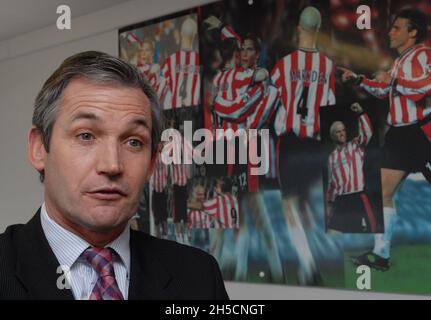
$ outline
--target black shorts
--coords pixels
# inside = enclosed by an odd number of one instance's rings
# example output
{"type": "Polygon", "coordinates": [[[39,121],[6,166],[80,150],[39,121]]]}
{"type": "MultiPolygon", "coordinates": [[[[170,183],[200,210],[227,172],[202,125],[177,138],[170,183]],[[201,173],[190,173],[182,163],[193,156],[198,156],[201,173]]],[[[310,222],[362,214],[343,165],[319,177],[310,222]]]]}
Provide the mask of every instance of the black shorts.
{"type": "Polygon", "coordinates": [[[187,221],[187,186],[180,186],[174,185],[173,189],[174,191],[174,222],[187,221]]]}
{"type": "Polygon", "coordinates": [[[167,197],[166,193],[162,192],[153,192],[152,201],[153,199],[153,212],[156,226],[157,225],[158,225],[162,222],[167,221],[168,214],[167,207],[167,197]]]}
{"type": "Polygon", "coordinates": [[[431,162],[431,142],[427,137],[422,129],[422,123],[421,123],[411,125],[398,127],[391,127],[386,134],[385,139],[385,144],[383,148],[383,160],[382,167],[384,168],[404,171],[408,173],[418,172],[422,172],[426,169],[427,163],[431,162]]]}
{"type": "Polygon", "coordinates": [[[281,190],[284,196],[306,196],[308,193],[312,184],[322,176],[322,170],[324,162],[324,158],[321,149],[320,142],[309,138],[301,139],[293,134],[287,134],[279,137],[277,149],[279,174],[279,182],[281,190]]]}
{"type": "Polygon", "coordinates": [[[337,196],[333,205],[332,217],[330,218],[327,229],[330,229],[346,233],[377,233],[377,226],[376,217],[368,198],[364,192],[360,192],[346,195],[337,196]]]}

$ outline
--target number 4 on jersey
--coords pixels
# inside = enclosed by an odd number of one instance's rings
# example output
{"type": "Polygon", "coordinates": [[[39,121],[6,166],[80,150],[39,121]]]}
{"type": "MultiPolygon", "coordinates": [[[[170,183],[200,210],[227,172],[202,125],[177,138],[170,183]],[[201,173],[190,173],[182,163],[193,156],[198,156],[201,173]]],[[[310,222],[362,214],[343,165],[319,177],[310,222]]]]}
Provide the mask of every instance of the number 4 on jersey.
{"type": "Polygon", "coordinates": [[[303,89],[300,100],[299,99],[297,110],[297,114],[300,115],[301,118],[301,122],[305,122],[308,115],[307,100],[308,99],[309,87],[307,86],[303,88],[303,89]]]}

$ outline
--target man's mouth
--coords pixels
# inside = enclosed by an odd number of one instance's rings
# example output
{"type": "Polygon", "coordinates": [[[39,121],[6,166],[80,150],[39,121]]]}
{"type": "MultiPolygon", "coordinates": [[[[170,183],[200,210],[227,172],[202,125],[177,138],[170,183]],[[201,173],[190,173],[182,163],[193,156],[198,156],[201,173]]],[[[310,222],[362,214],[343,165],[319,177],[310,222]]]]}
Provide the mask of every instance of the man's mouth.
{"type": "Polygon", "coordinates": [[[119,188],[113,187],[114,188],[107,187],[105,188],[98,188],[87,192],[87,195],[95,199],[102,200],[109,200],[111,201],[120,199],[127,196],[126,192],[119,188]]]}

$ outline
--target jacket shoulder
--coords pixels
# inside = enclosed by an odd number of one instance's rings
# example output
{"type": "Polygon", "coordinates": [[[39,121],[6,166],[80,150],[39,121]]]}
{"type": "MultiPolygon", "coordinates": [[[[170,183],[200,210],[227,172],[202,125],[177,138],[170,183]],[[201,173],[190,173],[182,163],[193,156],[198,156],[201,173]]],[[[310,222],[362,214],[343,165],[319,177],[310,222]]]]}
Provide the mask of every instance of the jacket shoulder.
{"type": "Polygon", "coordinates": [[[24,225],[22,224],[15,224],[17,225],[12,225],[6,228],[5,232],[0,234],[0,266],[2,266],[2,262],[6,259],[11,256],[11,254],[15,252],[16,243],[17,239],[16,241],[17,236],[24,225]]]}
{"type": "Polygon", "coordinates": [[[173,275],[179,287],[183,288],[183,292],[190,292],[190,296],[185,297],[195,299],[197,297],[203,297],[207,299],[228,299],[220,269],[216,260],[213,256],[200,249],[168,240],[159,239],[145,233],[133,231],[135,240],[144,250],[148,250],[151,254],[152,258],[157,259],[160,265],[173,275]]]}
{"type": "Polygon", "coordinates": [[[18,288],[16,288],[15,270],[16,262],[17,249],[18,245],[17,237],[20,231],[24,225],[14,225],[10,226],[6,229],[4,233],[0,234],[0,299],[10,299],[19,293],[18,288]],[[14,288],[17,290],[12,290],[14,288]]]}

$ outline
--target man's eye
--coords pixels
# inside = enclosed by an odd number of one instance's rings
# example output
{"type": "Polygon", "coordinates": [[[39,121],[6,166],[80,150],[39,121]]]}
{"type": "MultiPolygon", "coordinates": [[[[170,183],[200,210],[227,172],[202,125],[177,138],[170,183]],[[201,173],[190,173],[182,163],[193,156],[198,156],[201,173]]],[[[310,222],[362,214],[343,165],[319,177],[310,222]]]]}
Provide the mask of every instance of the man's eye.
{"type": "Polygon", "coordinates": [[[131,147],[136,147],[134,148],[141,147],[143,146],[143,142],[137,139],[130,139],[129,138],[128,143],[131,147]]]}
{"type": "Polygon", "coordinates": [[[88,141],[92,139],[93,137],[94,136],[90,133],[87,132],[83,133],[82,133],[77,136],[82,140],[88,141]]]}

